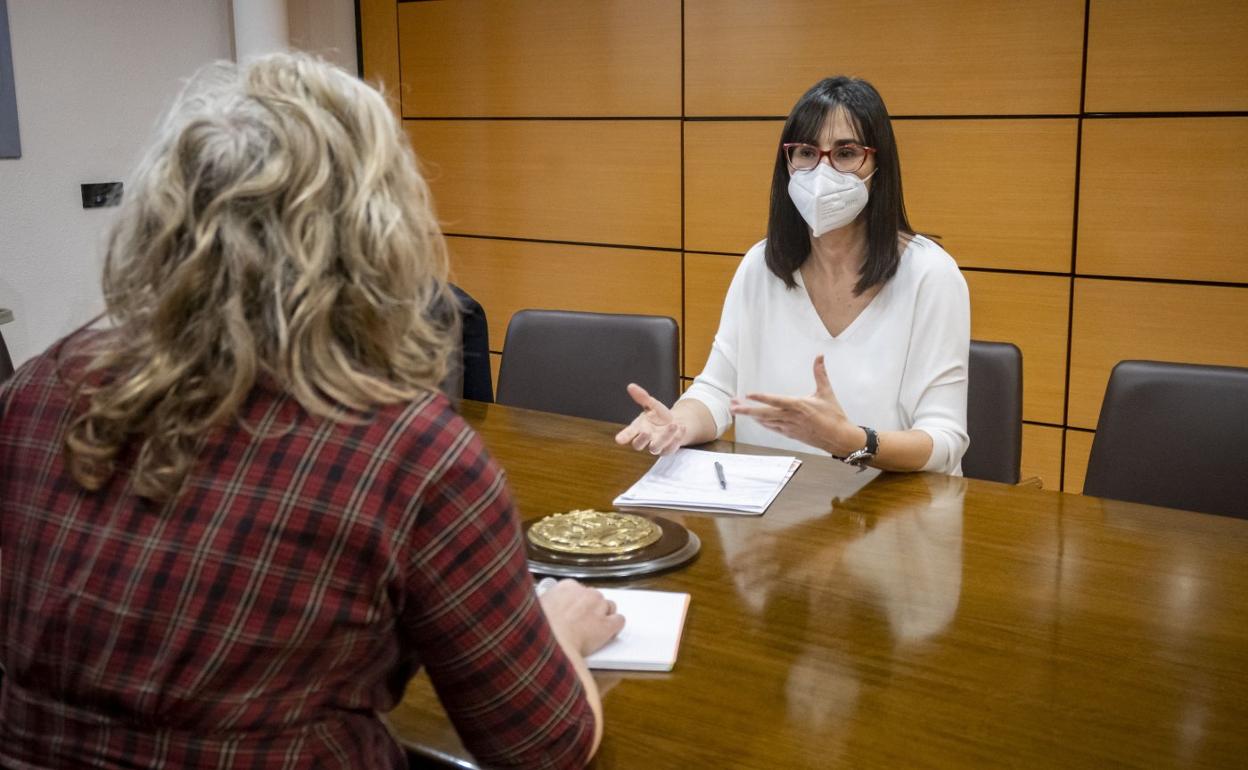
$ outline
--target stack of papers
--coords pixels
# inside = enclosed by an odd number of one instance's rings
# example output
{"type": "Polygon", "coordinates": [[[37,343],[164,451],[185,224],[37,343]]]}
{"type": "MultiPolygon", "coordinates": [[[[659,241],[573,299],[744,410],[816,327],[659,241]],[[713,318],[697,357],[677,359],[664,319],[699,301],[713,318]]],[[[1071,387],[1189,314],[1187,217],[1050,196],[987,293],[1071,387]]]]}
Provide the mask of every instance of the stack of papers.
{"type": "Polygon", "coordinates": [[[790,456],[730,454],[681,448],[671,455],[662,458],[633,486],[613,501],[616,507],[654,507],[713,512],[733,512],[762,515],[800,465],[800,459],[790,456]],[[721,465],[724,482],[722,486],[716,463],[721,465]]]}
{"type": "Polygon", "coordinates": [[[602,595],[617,604],[617,610],[625,619],[625,627],[616,638],[585,659],[590,669],[638,670],[643,671],[671,671],[676,660],[690,598],[690,594],[642,590],[601,588],[602,595]]]}

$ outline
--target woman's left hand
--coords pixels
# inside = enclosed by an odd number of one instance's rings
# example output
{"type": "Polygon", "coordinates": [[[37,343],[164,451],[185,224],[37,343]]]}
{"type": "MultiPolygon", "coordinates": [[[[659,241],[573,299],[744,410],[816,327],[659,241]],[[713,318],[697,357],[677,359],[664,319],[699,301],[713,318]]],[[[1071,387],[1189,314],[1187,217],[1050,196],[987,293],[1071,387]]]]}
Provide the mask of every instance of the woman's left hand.
{"type": "Polygon", "coordinates": [[[818,355],[814,361],[814,376],[816,387],[814,393],[806,397],[793,397],[754,393],[747,394],[747,398],[763,406],[749,405],[734,399],[730,407],[732,414],[752,417],[761,425],[782,435],[838,455],[846,455],[845,445],[855,445],[851,452],[863,443],[859,440],[865,434],[849,420],[839,403],[827,377],[823,355],[818,355]]]}

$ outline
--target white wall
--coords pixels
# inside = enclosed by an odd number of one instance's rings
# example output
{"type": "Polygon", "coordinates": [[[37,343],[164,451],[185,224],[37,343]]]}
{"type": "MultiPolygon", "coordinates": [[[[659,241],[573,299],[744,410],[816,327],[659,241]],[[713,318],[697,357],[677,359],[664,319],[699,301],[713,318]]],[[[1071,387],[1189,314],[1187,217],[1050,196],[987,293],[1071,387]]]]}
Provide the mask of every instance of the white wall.
{"type": "MultiPolygon", "coordinates": [[[[78,186],[84,182],[124,181],[152,136],[154,125],[186,77],[205,62],[233,58],[232,0],[7,0],[23,157],[0,161],[0,308],[12,309],[16,320],[0,328],[16,366],[103,310],[100,275],[106,233],[116,208],[83,210],[78,186]]],[[[357,69],[354,0],[286,0],[291,47],[317,52],[355,74],[357,69]]]]}
{"type": "Polygon", "coordinates": [[[286,10],[286,0],[232,0],[235,59],[240,62],[248,62],[260,55],[289,50],[289,30],[286,10]]]}
{"type": "Polygon", "coordinates": [[[232,58],[231,0],[8,0],[23,158],[0,161],[0,306],[14,310],[15,321],[0,328],[17,365],[102,310],[99,282],[105,231],[116,208],[83,210],[78,186],[84,182],[124,180],[150,138],[156,121],[186,76],[208,61],[232,58]]]}

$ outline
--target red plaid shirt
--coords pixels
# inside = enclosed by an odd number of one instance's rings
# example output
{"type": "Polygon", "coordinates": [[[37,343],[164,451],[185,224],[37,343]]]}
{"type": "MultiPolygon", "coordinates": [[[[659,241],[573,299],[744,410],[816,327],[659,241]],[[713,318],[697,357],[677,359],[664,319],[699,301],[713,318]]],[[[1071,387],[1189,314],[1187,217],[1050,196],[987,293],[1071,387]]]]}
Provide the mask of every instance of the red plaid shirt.
{"type": "Polygon", "coordinates": [[[440,395],[381,409],[364,423],[346,424],[315,418],[278,391],[257,385],[236,422],[208,434],[186,488],[170,505],[152,504],[132,495],[125,456],[114,479],[99,493],[86,493],[67,474],[63,460],[63,435],[71,415],[64,353],[59,377],[52,351],[24,366],[0,391],[0,658],[5,672],[0,697],[0,766],[12,768],[72,767],[383,768],[406,766],[405,757],[377,715],[398,704],[409,677],[423,664],[467,747],[487,766],[564,767],[584,764],[594,723],[581,686],[534,598],[517,521],[502,475],[477,438],[440,395]]]}

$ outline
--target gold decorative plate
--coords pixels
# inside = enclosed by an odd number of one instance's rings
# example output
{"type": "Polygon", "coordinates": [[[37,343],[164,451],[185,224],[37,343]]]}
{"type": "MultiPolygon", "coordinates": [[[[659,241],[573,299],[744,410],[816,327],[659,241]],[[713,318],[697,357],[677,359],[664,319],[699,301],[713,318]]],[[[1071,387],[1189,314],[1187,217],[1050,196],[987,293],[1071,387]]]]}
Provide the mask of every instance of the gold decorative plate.
{"type": "Polygon", "coordinates": [[[534,545],[559,553],[582,555],[618,555],[640,550],[657,542],[663,535],[662,529],[655,522],[638,515],[586,509],[548,515],[528,528],[527,537],[534,545]]]}
{"type": "Polygon", "coordinates": [[[663,517],[588,510],[575,510],[524,522],[529,570],[536,574],[589,580],[638,577],[677,568],[696,558],[701,543],[694,533],[683,526],[663,517]]]}

